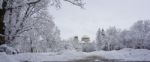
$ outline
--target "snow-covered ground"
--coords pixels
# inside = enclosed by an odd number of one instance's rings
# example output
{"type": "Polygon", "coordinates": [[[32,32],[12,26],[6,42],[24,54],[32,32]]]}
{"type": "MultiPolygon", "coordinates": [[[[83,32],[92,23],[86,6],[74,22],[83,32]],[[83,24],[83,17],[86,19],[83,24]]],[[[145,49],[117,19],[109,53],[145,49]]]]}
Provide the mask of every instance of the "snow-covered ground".
{"type": "Polygon", "coordinates": [[[89,53],[91,55],[96,55],[109,59],[116,59],[126,61],[150,61],[150,50],[144,49],[138,49],[124,48],[124,49],[117,51],[118,50],[108,51],[97,51],[89,53]]]}
{"type": "Polygon", "coordinates": [[[130,61],[150,61],[150,50],[142,49],[132,49],[127,48],[117,51],[116,50],[112,51],[98,51],[86,53],[87,52],[79,52],[72,50],[71,51],[69,50],[62,51],[57,53],[52,52],[46,53],[23,53],[12,55],[8,55],[4,53],[0,53],[0,62],[23,62],[27,61],[36,62],[51,61],[67,61],[74,60],[85,59],[87,57],[95,57],[93,56],[102,57],[108,59],[116,59],[130,61]]]}

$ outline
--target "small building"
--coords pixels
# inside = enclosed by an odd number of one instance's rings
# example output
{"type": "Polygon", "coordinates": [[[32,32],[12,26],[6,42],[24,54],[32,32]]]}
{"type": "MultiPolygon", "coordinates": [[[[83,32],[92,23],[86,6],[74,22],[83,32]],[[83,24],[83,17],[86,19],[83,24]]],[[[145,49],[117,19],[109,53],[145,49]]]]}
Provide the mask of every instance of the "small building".
{"type": "Polygon", "coordinates": [[[75,50],[80,51],[82,51],[82,47],[79,42],[78,36],[75,36],[74,35],[73,40],[72,44],[75,49],[75,50]]]}
{"type": "Polygon", "coordinates": [[[79,42],[78,36],[74,36],[74,37],[73,41],[78,42],[79,42]]]}
{"type": "Polygon", "coordinates": [[[82,41],[87,43],[90,42],[90,37],[89,37],[86,35],[85,35],[81,38],[81,42],[82,41]]]}

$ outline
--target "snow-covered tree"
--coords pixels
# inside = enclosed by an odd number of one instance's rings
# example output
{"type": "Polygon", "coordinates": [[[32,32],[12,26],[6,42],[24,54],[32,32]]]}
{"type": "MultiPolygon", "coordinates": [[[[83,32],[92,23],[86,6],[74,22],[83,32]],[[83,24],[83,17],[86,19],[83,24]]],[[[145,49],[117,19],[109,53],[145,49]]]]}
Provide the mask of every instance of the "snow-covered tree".
{"type": "Polygon", "coordinates": [[[109,30],[108,28],[106,32],[107,36],[107,49],[110,50],[120,49],[122,46],[122,44],[120,42],[120,38],[119,33],[120,35],[120,30],[114,27],[110,27],[109,30]]]}
{"type": "Polygon", "coordinates": [[[80,44],[77,36],[73,37],[72,39],[72,37],[67,40],[70,44],[71,48],[77,51],[82,51],[82,47],[81,44],[80,44]]]}
{"type": "Polygon", "coordinates": [[[150,31],[150,21],[148,20],[139,20],[141,21],[137,21],[131,28],[131,32],[133,33],[132,40],[134,41],[135,47],[136,48],[144,48],[144,43],[146,39],[145,38],[150,31]]]}
{"type": "Polygon", "coordinates": [[[120,30],[115,28],[116,27],[110,27],[110,28],[106,30],[106,32],[102,29],[103,30],[99,29],[98,29],[96,38],[96,42],[97,46],[96,45],[97,50],[111,50],[118,49],[122,48],[123,45],[120,43],[120,39],[119,34],[120,36],[120,30]]]}
{"type": "Polygon", "coordinates": [[[150,47],[149,48],[150,43],[149,45],[150,41],[149,43],[150,38],[149,40],[150,34],[150,20],[141,20],[139,21],[138,21],[135,23],[134,24],[129,30],[125,30],[121,31],[122,30],[117,29],[114,27],[110,27],[110,28],[106,30],[107,31],[103,33],[103,32],[104,31],[99,29],[97,32],[96,40],[97,44],[96,42],[97,45],[96,48],[100,48],[96,50],[114,50],[124,48],[145,48],[149,49],[150,47]],[[105,34],[105,36],[103,35],[101,34],[105,34]]]}
{"type": "Polygon", "coordinates": [[[3,0],[3,2],[6,2],[6,6],[2,9],[5,9],[4,20],[3,19],[4,25],[4,32],[5,30],[4,34],[5,38],[5,42],[8,44],[13,44],[14,40],[19,37],[21,37],[20,34],[22,34],[22,33],[30,30],[34,28],[32,27],[34,24],[35,23],[28,24],[28,23],[33,16],[42,9],[45,8],[46,5],[48,4],[46,0],[41,0],[43,1],[39,0],[34,0],[30,1],[22,0],[3,0]]]}
{"type": "Polygon", "coordinates": [[[96,35],[97,35],[96,38],[96,50],[102,50],[106,49],[107,44],[106,39],[106,35],[104,29],[100,30],[102,29],[99,28],[96,35]]]}
{"type": "Polygon", "coordinates": [[[31,23],[35,23],[33,22],[37,23],[32,26],[35,29],[30,30],[26,32],[22,33],[22,37],[23,35],[24,37],[19,38],[16,40],[15,41],[16,45],[15,43],[15,48],[19,49],[22,52],[41,52],[54,51],[58,50],[60,41],[61,41],[60,38],[60,32],[53,21],[52,22],[53,18],[49,15],[45,13],[47,13],[46,11],[42,11],[33,18],[32,19],[29,23],[28,21],[29,25],[31,23]],[[22,46],[23,45],[25,46],[22,46]]]}
{"type": "Polygon", "coordinates": [[[149,48],[147,47],[149,43],[148,39],[149,40],[148,36],[149,38],[150,27],[150,21],[148,20],[141,20],[134,23],[134,25],[129,29],[131,30],[125,30],[121,32],[120,37],[121,41],[124,46],[124,47],[129,48],[149,48]]]}
{"type": "Polygon", "coordinates": [[[133,38],[132,35],[133,37],[133,33],[131,31],[127,30],[123,30],[120,34],[120,41],[123,46],[123,48],[133,48],[134,46],[134,42],[132,38],[133,38]]]}
{"type": "MultiPolygon", "coordinates": [[[[0,34],[4,34],[4,28],[3,30],[4,25],[3,22],[4,12],[5,14],[3,7],[5,5],[1,5],[3,4],[3,0],[0,0],[0,34]]],[[[4,36],[0,36],[0,45],[5,43],[4,40],[4,36]]]]}
{"type": "Polygon", "coordinates": [[[144,48],[149,49],[150,49],[150,32],[146,35],[144,43],[144,48]]]}
{"type": "MultiPolygon", "coordinates": [[[[61,4],[61,0],[29,0],[0,0],[2,1],[2,5],[0,7],[2,7],[2,12],[3,12],[2,16],[4,16],[1,21],[3,22],[4,26],[2,26],[4,29],[4,33],[0,33],[0,36],[3,36],[5,38],[4,42],[10,46],[16,46],[16,44],[18,44],[22,42],[24,42],[26,43],[27,42],[23,40],[21,39],[25,39],[29,41],[28,44],[29,43],[32,48],[27,48],[30,46],[25,47],[32,51],[35,46],[34,42],[32,41],[39,41],[45,44],[50,44],[49,47],[53,47],[56,46],[57,42],[60,39],[56,38],[60,36],[59,35],[58,32],[60,31],[54,26],[52,25],[54,24],[50,22],[50,25],[48,25],[49,23],[43,26],[41,23],[45,23],[45,22],[44,18],[41,15],[40,17],[43,20],[40,20],[40,24],[38,18],[40,18],[35,16],[38,16],[38,13],[42,12],[40,11],[46,8],[48,4],[55,7],[60,8],[61,4]],[[46,28],[51,25],[52,26],[48,29],[46,28]],[[46,34],[49,32],[51,34],[46,34]],[[39,28],[42,28],[40,31],[39,28]],[[35,39],[38,38],[39,38],[39,40],[35,39]],[[49,42],[50,43],[45,43],[45,42],[49,42]],[[50,28],[53,27],[55,27],[56,28],[50,28]],[[20,42],[17,41],[21,40],[20,41],[20,42]],[[51,43],[56,43],[54,44],[51,43]],[[44,22],[42,21],[44,20],[44,22]],[[34,46],[32,45],[34,44],[34,46]],[[52,46],[53,45],[55,46],[52,46]]],[[[68,2],[69,2],[73,4],[81,7],[82,9],[83,5],[82,0],[62,0],[68,2]]],[[[42,47],[45,48],[45,47],[46,46],[42,47]]]]}

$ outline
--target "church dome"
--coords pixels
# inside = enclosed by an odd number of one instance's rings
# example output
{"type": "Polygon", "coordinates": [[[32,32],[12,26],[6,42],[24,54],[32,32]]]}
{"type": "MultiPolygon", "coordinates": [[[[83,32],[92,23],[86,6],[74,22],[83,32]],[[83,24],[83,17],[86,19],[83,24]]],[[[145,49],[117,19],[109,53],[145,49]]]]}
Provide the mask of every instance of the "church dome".
{"type": "Polygon", "coordinates": [[[85,42],[89,42],[90,41],[90,37],[87,35],[85,35],[80,39],[85,42]]]}

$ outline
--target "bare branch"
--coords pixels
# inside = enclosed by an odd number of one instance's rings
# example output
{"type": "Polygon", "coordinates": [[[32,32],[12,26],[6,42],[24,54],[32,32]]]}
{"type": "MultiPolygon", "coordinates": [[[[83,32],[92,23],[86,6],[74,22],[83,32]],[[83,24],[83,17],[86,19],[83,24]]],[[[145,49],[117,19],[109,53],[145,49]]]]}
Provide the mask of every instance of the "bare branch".
{"type": "Polygon", "coordinates": [[[63,0],[66,1],[74,5],[79,6],[82,8],[84,8],[84,4],[85,3],[81,2],[81,0],[63,0]]]}
{"type": "Polygon", "coordinates": [[[1,34],[0,35],[0,36],[5,37],[5,35],[1,34]]]}
{"type": "Polygon", "coordinates": [[[0,34],[0,36],[5,37],[12,36],[17,37],[21,37],[23,36],[15,35],[6,35],[0,34]]]}
{"type": "Polygon", "coordinates": [[[29,4],[35,4],[41,1],[42,0],[38,0],[33,2],[27,3],[27,4],[31,5],[29,4]]]}
{"type": "Polygon", "coordinates": [[[24,27],[20,29],[17,30],[20,30],[16,33],[19,34],[20,34],[24,32],[28,31],[32,29],[36,29],[33,27],[36,23],[37,25],[37,22],[33,23],[32,25],[24,27]]]}
{"type": "Polygon", "coordinates": [[[6,10],[15,9],[19,7],[21,7],[27,5],[32,5],[37,3],[41,1],[42,0],[38,0],[36,1],[27,3],[18,5],[13,7],[9,7],[5,8],[6,10]]]}

